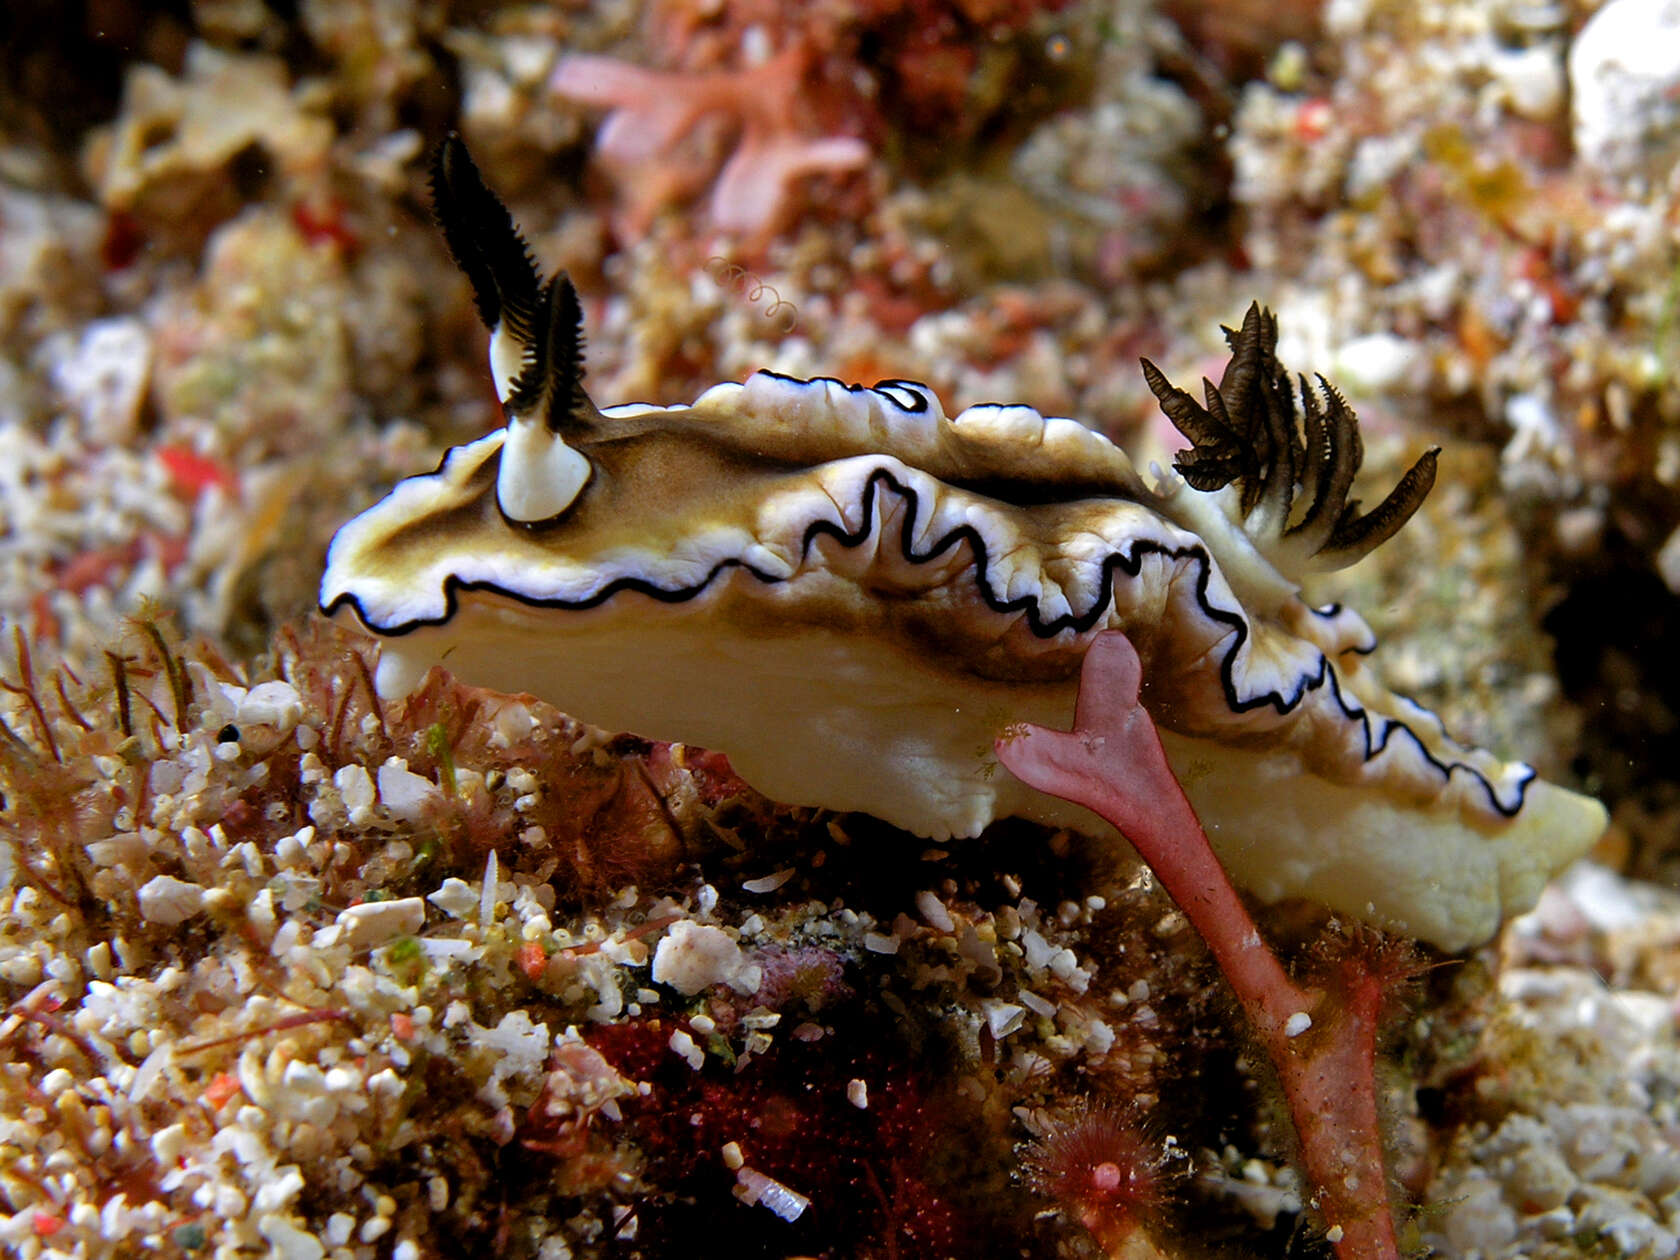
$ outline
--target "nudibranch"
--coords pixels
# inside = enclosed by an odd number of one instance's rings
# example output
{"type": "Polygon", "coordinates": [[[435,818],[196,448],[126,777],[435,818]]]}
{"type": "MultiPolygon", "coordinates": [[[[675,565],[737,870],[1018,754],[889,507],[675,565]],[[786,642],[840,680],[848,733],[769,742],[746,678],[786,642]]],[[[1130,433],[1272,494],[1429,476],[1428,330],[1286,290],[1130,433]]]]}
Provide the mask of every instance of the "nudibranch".
{"type": "Polygon", "coordinates": [[[319,604],[382,637],[377,687],[400,697],[436,662],[472,683],[539,696],[591,725],[720,749],[758,790],[785,802],[867,812],[929,838],[970,837],[1000,816],[1106,831],[1096,816],[1027,788],[995,763],[992,739],[1011,721],[1068,727],[1083,655],[1100,631],[1121,628],[1141,653],[1145,697],[1174,767],[1236,882],[1265,901],[1296,895],[1452,950],[1487,940],[1505,916],[1531,906],[1548,876],[1594,843],[1606,821],[1599,803],[1539,780],[1529,767],[1454,743],[1433,714],[1386,689],[1365,661],[1375,636],[1353,610],[1306,603],[1300,582],[1312,571],[1350,564],[1400,529],[1434,480],[1432,451],[1372,511],[1348,500],[1362,452],[1352,411],[1326,381],[1293,383],[1275,359],[1276,322],[1256,305],[1230,338],[1231,364],[1199,403],[1145,362],[1146,380],[1192,448],[1147,482],[1120,448],[1080,423],[1017,405],[976,405],[948,418],[928,386],[897,379],[869,387],[762,372],[708,389],[689,406],[595,406],[583,388],[580,303],[564,273],[544,281],[508,211],[485,185],[459,140],[441,146],[432,181],[438,220],[490,331],[489,357],[506,427],[448,451],[437,471],[409,478],[338,532],[330,548],[319,604]]]}

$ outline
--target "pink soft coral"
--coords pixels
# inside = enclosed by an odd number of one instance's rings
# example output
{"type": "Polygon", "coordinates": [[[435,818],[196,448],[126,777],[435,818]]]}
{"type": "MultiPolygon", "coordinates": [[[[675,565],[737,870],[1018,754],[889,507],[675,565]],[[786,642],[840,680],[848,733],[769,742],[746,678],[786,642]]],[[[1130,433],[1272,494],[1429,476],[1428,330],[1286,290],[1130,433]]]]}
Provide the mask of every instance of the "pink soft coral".
{"type": "Polygon", "coordinates": [[[604,56],[577,54],[561,57],[550,78],[550,89],[569,100],[612,109],[597,135],[596,155],[623,192],[626,202],[619,226],[625,236],[641,236],[662,208],[696,195],[716,173],[707,205],[712,227],[747,237],[765,237],[784,220],[791,183],[805,173],[858,169],[868,163],[871,150],[855,136],[812,136],[800,128],[799,94],[807,56],[795,46],[751,69],[693,73],[654,71],[604,56]],[[699,128],[707,116],[717,116],[736,133],[736,146],[719,168],[717,147],[723,136],[699,128]]]}
{"type": "Polygon", "coordinates": [[[1089,808],[1120,828],[1203,938],[1250,1018],[1277,1071],[1299,1135],[1302,1162],[1342,1260],[1394,1260],[1398,1253],[1388,1203],[1375,1096],[1375,1036],[1385,974],[1379,960],[1349,956],[1332,978],[1329,990],[1306,990],[1292,981],[1266,944],[1224,871],[1168,763],[1152,720],[1138,701],[1141,670],[1138,654],[1123,634],[1112,632],[1097,636],[1084,660],[1073,732],[1023,725],[1007,731],[996,744],[1003,765],[1028,785],[1089,808]]]}

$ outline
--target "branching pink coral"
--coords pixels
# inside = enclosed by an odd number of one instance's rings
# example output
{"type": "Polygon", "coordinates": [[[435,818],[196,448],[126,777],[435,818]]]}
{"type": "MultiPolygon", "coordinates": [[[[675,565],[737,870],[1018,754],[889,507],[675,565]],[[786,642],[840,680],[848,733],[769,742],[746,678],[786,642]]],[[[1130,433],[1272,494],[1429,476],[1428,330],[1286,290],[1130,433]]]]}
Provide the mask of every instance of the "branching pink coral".
{"type": "Polygon", "coordinates": [[[812,136],[801,130],[798,100],[807,57],[796,46],[749,70],[696,73],[654,71],[604,56],[577,54],[561,57],[548,83],[553,92],[570,100],[612,109],[597,135],[596,155],[626,196],[621,228],[627,236],[641,235],[664,206],[696,195],[717,172],[708,201],[709,220],[716,229],[751,237],[768,235],[784,216],[791,182],[806,173],[857,169],[870,161],[869,147],[853,136],[812,136]],[[700,125],[708,115],[716,115],[736,133],[736,146],[719,168],[714,136],[701,134],[700,125]]]}
{"type": "Polygon", "coordinates": [[[1114,631],[1096,638],[1084,660],[1072,732],[1027,725],[1009,728],[996,744],[1003,765],[1030,786],[1090,808],[1120,829],[1202,936],[1253,1023],[1276,1069],[1297,1129],[1303,1166],[1342,1260],[1393,1260],[1397,1254],[1378,1127],[1374,1074],[1376,1024],[1382,999],[1381,972],[1352,956],[1338,971],[1331,990],[1306,990],[1292,981],[1265,942],[1222,867],[1168,763],[1153,722],[1138,700],[1142,666],[1126,636],[1114,631]]]}

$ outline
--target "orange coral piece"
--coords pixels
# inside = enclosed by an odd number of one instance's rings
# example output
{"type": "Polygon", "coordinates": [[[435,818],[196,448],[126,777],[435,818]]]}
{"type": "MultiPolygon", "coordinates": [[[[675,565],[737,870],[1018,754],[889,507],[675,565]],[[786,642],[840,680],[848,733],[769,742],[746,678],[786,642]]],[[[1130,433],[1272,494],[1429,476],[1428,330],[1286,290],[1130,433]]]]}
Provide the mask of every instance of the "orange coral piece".
{"type": "Polygon", "coordinates": [[[182,498],[191,499],[211,487],[219,488],[232,497],[238,490],[238,477],[236,471],[219,460],[199,454],[186,447],[177,445],[161,445],[154,452],[170,476],[172,487],[182,498]]]}
{"type": "Polygon", "coordinates": [[[205,1088],[201,1098],[213,1110],[218,1110],[242,1088],[236,1075],[225,1073],[218,1073],[205,1088]]]}
{"type": "Polygon", "coordinates": [[[541,977],[547,965],[547,955],[539,942],[527,941],[520,946],[517,952],[517,961],[522,971],[534,982],[541,977]]]}

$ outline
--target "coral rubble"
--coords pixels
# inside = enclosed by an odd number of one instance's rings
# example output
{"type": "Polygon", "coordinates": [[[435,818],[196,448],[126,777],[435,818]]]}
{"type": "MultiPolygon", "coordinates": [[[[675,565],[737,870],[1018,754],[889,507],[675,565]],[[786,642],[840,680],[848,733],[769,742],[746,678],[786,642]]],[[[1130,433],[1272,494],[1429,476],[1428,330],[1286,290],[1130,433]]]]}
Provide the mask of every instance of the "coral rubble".
{"type": "MultiPolygon", "coordinates": [[[[72,12],[26,1],[0,18],[0,1248],[30,1260],[162,1254],[326,1260],[704,1255],[1277,1257],[1324,1252],[1282,1089],[1187,920],[1144,866],[1072,834],[1004,821],[974,840],[932,845],[869,818],[771,804],[711,752],[589,730],[536,700],[473,690],[437,672],[403,705],[377,699],[371,645],[309,618],[328,537],[399,478],[501,425],[471,298],[427,222],[425,154],[452,128],[474,145],[546,270],[567,269],[591,331],[587,378],[600,397],[672,404],[753,372],[926,381],[953,410],[1009,398],[1088,421],[1166,467],[1183,448],[1136,369],[1144,356],[1181,381],[1223,368],[1218,325],[1257,296],[1278,313],[1278,357],[1334,379],[1361,416],[1373,504],[1426,446],[1442,447],[1435,490],[1404,531],[1316,592],[1367,611],[1386,643],[1372,676],[1612,807],[1611,838],[1485,950],[1394,959],[1395,1015],[1377,1025],[1376,1099],[1402,1251],[1500,1259],[1680,1255],[1674,904],[1659,887],[1680,865],[1680,677],[1653,643],[1680,632],[1680,253],[1672,5],[1651,0],[1195,5],[1174,0],[644,1],[585,5],[197,1],[72,12]],[[569,93],[577,67],[617,68],[614,99],[569,93]]],[[[1301,901],[1250,910],[1303,987],[1329,973],[1341,925],[1301,901]]]]}

